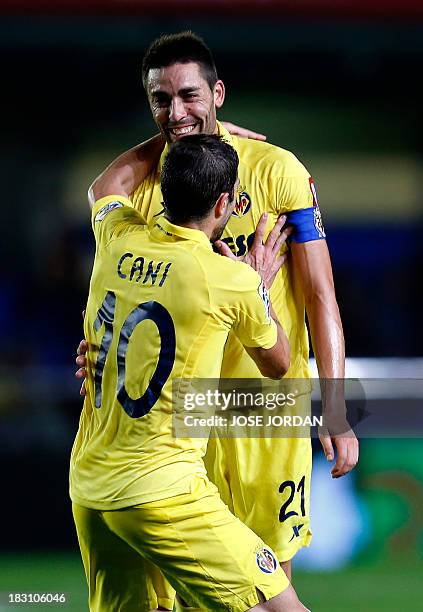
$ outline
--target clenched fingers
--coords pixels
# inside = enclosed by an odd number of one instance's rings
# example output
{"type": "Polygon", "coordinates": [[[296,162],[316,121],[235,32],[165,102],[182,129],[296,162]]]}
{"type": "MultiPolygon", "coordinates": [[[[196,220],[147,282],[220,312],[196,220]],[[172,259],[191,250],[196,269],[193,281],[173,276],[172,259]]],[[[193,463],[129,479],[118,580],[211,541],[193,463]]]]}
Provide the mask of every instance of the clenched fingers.
{"type": "Polygon", "coordinates": [[[87,360],[85,355],[78,355],[75,360],[76,365],[80,367],[86,367],[87,360]]]}
{"type": "Polygon", "coordinates": [[[78,356],[81,355],[85,355],[88,349],[88,344],[86,340],[84,339],[82,340],[81,340],[76,351],[78,356]]]}
{"type": "Polygon", "coordinates": [[[75,373],[75,377],[78,379],[85,379],[87,376],[86,368],[84,367],[80,367],[75,373]]]}
{"type": "Polygon", "coordinates": [[[358,461],[358,442],[354,434],[350,436],[335,437],[335,442],[337,449],[337,461],[331,472],[333,478],[338,478],[348,473],[354,468],[358,461]]]}

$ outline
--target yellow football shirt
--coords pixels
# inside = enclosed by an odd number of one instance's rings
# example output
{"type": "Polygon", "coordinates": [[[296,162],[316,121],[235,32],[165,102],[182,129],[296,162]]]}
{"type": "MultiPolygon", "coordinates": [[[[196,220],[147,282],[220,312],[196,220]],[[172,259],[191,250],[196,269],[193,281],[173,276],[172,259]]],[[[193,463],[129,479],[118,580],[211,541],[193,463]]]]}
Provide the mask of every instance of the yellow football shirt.
{"type": "Polygon", "coordinates": [[[89,345],[85,401],[71,458],[70,491],[72,501],[86,507],[110,510],[161,499],[188,491],[193,475],[206,472],[202,460],[208,440],[202,438],[174,438],[172,434],[172,379],[219,378],[225,344],[231,331],[244,346],[271,348],[277,339],[276,325],[268,315],[265,299],[260,295],[261,279],[251,267],[216,255],[204,232],[172,225],[162,216],[148,228],[127,199],[119,196],[109,196],[98,201],[93,209],[92,220],[96,243],[95,257],[84,324],[85,337],[89,345]]]}
{"type": "MultiPolygon", "coordinates": [[[[241,188],[236,208],[227,225],[222,238],[231,248],[236,255],[242,256],[253,241],[255,229],[263,212],[269,212],[267,234],[282,213],[313,207],[314,201],[310,174],[291,152],[265,142],[256,141],[232,136],[222,125],[218,123],[218,131],[237,151],[239,158],[239,176],[241,188]]],[[[308,335],[305,322],[305,305],[303,292],[293,278],[292,269],[289,264],[285,264],[274,281],[270,294],[273,307],[288,337],[291,350],[291,366],[286,376],[293,378],[309,378],[308,364],[309,350],[308,335]]],[[[167,152],[167,145],[164,150],[158,167],[141,184],[130,198],[135,208],[140,211],[141,217],[145,223],[149,223],[153,217],[162,211],[162,196],[160,188],[160,170],[167,152]]],[[[231,333],[226,346],[221,375],[224,378],[237,378],[262,377],[257,367],[244,350],[235,335],[231,333]]]]}

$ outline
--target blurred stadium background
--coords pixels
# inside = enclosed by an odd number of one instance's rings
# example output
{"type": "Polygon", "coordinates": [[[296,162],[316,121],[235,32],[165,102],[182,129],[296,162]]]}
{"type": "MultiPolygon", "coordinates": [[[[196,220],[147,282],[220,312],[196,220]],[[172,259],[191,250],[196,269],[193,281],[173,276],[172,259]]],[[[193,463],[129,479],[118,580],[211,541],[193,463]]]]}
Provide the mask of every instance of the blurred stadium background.
{"type": "MultiPolygon", "coordinates": [[[[344,323],[350,370],[364,377],[400,375],[423,379],[422,286],[423,249],[422,162],[422,118],[423,4],[417,0],[351,0],[213,0],[182,1],[113,0],[0,0],[0,43],[3,73],[1,162],[4,217],[1,245],[0,322],[0,445],[2,525],[0,540],[0,610],[23,609],[5,605],[6,592],[66,592],[69,610],[86,611],[86,591],[67,495],[67,465],[81,406],[74,370],[74,352],[81,335],[81,311],[85,303],[93,249],[86,195],[88,184],[115,155],[155,132],[141,85],[140,66],[144,50],[156,35],[190,28],[202,35],[213,50],[220,75],[227,85],[227,98],[221,117],[266,133],[270,141],[294,152],[312,172],[318,191],[332,255],[337,291],[344,323]]],[[[362,439],[360,464],[353,474],[340,481],[332,481],[317,446],[312,497],[313,546],[298,557],[295,583],[300,596],[314,612],[421,609],[423,598],[423,441],[420,437],[362,439]]]]}

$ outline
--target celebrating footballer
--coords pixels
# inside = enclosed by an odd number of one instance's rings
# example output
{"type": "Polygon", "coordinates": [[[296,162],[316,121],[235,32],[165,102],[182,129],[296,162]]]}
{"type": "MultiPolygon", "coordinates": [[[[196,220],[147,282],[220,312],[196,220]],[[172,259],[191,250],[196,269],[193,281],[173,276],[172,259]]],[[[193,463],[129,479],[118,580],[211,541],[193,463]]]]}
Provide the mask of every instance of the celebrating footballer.
{"type": "MultiPolygon", "coordinates": [[[[78,364],[87,375],[85,404],[72,457],[71,488],[75,520],[89,588],[91,610],[173,610],[174,589],[178,591],[177,610],[304,610],[291,585],[291,558],[311,541],[310,518],[311,439],[305,437],[217,438],[208,440],[204,471],[202,456],[206,444],[171,437],[169,384],[178,377],[261,379],[268,376],[309,379],[309,342],[305,314],[321,379],[343,379],[345,358],[342,325],[335,295],[330,259],[313,179],[293,153],[260,140],[243,138],[217,121],[215,112],[224,104],[225,86],[218,76],[210,50],[201,39],[189,31],[156,39],[145,54],[142,70],[143,83],[159,134],[118,157],[94,182],[90,190],[97,249],[78,364]],[[266,319],[260,285],[262,293],[270,287],[270,310],[266,319]],[[291,227],[288,259],[285,226],[291,227]],[[211,240],[221,255],[212,253],[211,240]]],[[[337,479],[351,470],[358,461],[358,443],[353,433],[320,436],[327,461],[335,461],[330,473],[337,479]]]]}

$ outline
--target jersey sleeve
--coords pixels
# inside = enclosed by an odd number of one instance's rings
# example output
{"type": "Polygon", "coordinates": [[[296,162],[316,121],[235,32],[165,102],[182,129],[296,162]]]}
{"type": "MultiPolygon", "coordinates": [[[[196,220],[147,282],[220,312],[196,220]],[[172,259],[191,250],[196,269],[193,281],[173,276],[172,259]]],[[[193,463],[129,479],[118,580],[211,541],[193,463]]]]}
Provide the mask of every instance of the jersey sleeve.
{"type": "Polygon", "coordinates": [[[310,186],[310,174],[301,162],[290,152],[285,150],[277,149],[278,155],[274,154],[271,172],[271,182],[273,183],[270,196],[275,198],[276,210],[277,214],[285,214],[291,211],[306,208],[313,206],[313,195],[310,186]]]}
{"type": "Polygon", "coordinates": [[[270,302],[269,293],[259,275],[251,269],[242,275],[243,291],[238,294],[237,303],[235,313],[235,319],[232,330],[243,345],[247,347],[259,347],[267,349],[271,348],[276,344],[277,338],[277,328],[275,323],[270,315],[270,302]]]}
{"type": "Polygon", "coordinates": [[[302,243],[326,238],[320,209],[318,203],[316,189],[312,178],[306,169],[293,154],[288,153],[282,171],[277,179],[277,190],[278,214],[285,214],[287,218],[287,223],[293,226],[293,232],[289,238],[290,242],[302,243]]]}
{"type": "Polygon", "coordinates": [[[133,230],[143,224],[139,214],[133,207],[130,201],[126,197],[122,196],[110,195],[97,200],[92,210],[92,226],[97,246],[102,245],[106,245],[109,241],[133,230]]]}

